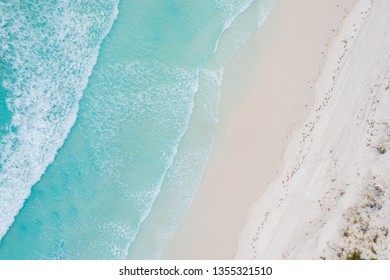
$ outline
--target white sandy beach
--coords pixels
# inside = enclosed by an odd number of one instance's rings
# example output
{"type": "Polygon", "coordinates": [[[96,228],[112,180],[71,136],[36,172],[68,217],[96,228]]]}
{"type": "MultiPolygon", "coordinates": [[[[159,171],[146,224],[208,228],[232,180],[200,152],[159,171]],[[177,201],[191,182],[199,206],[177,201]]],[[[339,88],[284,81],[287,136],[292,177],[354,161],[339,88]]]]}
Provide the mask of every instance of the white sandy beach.
{"type": "Polygon", "coordinates": [[[390,49],[390,2],[386,0],[313,1],[309,0],[280,0],[265,23],[236,54],[225,70],[222,87],[220,121],[212,153],[197,195],[163,256],[168,259],[344,259],[354,254],[359,257],[386,259],[390,257],[388,230],[390,219],[390,49]]]}

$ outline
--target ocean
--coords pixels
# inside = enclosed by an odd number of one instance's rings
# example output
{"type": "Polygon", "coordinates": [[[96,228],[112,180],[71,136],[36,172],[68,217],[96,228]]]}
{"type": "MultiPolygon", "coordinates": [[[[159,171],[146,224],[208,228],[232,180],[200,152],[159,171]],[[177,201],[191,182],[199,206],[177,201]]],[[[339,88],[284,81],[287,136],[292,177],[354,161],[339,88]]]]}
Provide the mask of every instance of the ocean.
{"type": "Polygon", "coordinates": [[[194,198],[210,153],[218,117],[218,107],[223,69],[234,53],[265,20],[276,0],[145,0],[141,1],[119,0],[0,0],[0,259],[158,259],[172,237],[181,219],[194,198]]]}

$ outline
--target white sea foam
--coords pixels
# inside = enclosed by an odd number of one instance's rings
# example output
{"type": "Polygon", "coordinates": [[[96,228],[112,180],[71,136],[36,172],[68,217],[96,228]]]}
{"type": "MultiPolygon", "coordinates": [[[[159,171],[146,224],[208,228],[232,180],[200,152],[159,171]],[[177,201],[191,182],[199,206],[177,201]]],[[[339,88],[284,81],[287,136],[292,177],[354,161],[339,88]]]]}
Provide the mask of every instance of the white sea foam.
{"type": "Polygon", "coordinates": [[[0,241],[5,234],[30,193],[31,188],[40,178],[49,164],[53,161],[57,151],[64,142],[77,117],[78,103],[87,84],[89,77],[96,62],[101,42],[108,33],[118,14],[118,0],[104,0],[81,4],[77,1],[64,0],[51,3],[44,1],[27,2],[11,1],[4,3],[0,2],[0,56],[2,80],[2,86],[7,92],[7,108],[12,114],[12,120],[0,140],[0,241]]]}
{"type": "MultiPolygon", "coordinates": [[[[102,91],[100,95],[88,96],[83,100],[89,104],[89,109],[82,112],[80,116],[80,126],[82,132],[88,139],[92,137],[91,133],[97,133],[99,141],[90,141],[92,157],[100,160],[97,165],[104,173],[114,170],[120,174],[110,179],[111,183],[115,180],[115,184],[122,187],[121,192],[129,208],[123,215],[132,217],[137,220],[131,226],[131,231],[119,239],[126,240],[126,244],[122,244],[119,256],[115,246],[110,248],[104,257],[125,258],[129,247],[137,234],[140,225],[148,216],[156,199],[159,195],[166,173],[172,164],[182,138],[188,127],[188,123],[192,113],[194,96],[198,90],[199,70],[189,70],[173,64],[157,62],[138,61],[124,62],[109,66],[109,69],[97,68],[95,80],[89,89],[93,91],[112,83],[111,96],[103,102],[100,101],[106,95],[102,91]],[[139,174],[140,170],[137,165],[142,165],[140,160],[149,150],[153,150],[153,162],[161,163],[158,174],[154,171],[150,174],[139,174]],[[126,153],[120,148],[122,139],[126,139],[126,153]],[[111,120],[108,127],[103,120],[111,120]],[[147,141],[143,138],[156,139],[147,141]],[[107,147],[113,148],[107,152],[107,147]]],[[[111,236],[109,240],[115,240],[116,236],[111,236]]],[[[112,193],[113,188],[107,185],[112,193]]]]}
{"type": "Polygon", "coordinates": [[[152,209],[137,231],[137,235],[130,248],[128,258],[133,259],[158,259],[172,237],[179,224],[181,219],[191,203],[196,193],[210,153],[213,140],[214,127],[218,120],[219,93],[222,82],[223,68],[233,55],[256,28],[262,16],[266,17],[276,1],[241,0],[236,2],[220,0],[217,5],[226,15],[224,24],[216,42],[213,54],[205,68],[201,69],[198,75],[199,83],[193,111],[185,132],[181,137],[172,162],[164,176],[160,193],[153,205],[152,209]],[[246,14],[252,7],[255,17],[247,21],[246,14]],[[246,23],[245,29],[240,28],[246,23]],[[169,205],[176,205],[170,208],[169,205]],[[241,14],[244,18],[240,18],[241,14]]]}
{"type": "Polygon", "coordinates": [[[259,5],[259,8],[257,20],[257,27],[259,27],[263,24],[270,13],[271,11],[271,7],[273,7],[276,2],[275,0],[264,0],[264,3],[261,4],[263,5],[259,5]]]}
{"type": "Polygon", "coordinates": [[[194,105],[191,111],[191,115],[184,132],[181,136],[172,159],[169,163],[168,170],[165,172],[159,187],[159,195],[154,202],[147,216],[137,231],[137,235],[130,248],[128,258],[133,259],[156,259],[161,257],[162,250],[167,244],[180,221],[181,216],[188,206],[194,196],[198,184],[200,180],[210,151],[210,147],[209,143],[211,135],[210,130],[216,122],[216,109],[219,98],[218,88],[220,84],[220,73],[203,69],[197,73],[197,85],[196,96],[194,96],[194,105]],[[175,205],[171,208],[167,205],[175,205]]]}
{"type": "Polygon", "coordinates": [[[223,27],[215,44],[213,61],[212,64],[218,61],[216,65],[215,69],[219,69],[224,67],[234,54],[256,29],[261,26],[267,17],[277,0],[240,0],[242,1],[233,3],[225,0],[218,0],[218,7],[227,14],[223,27]],[[248,14],[252,14],[252,16],[248,16],[248,14]]]}
{"type": "Polygon", "coordinates": [[[229,29],[238,16],[245,12],[252,4],[255,0],[243,0],[240,2],[234,2],[223,0],[219,0],[217,3],[218,7],[226,13],[226,17],[222,30],[221,30],[219,38],[217,39],[213,53],[217,52],[220,41],[221,36],[224,34],[227,29],[229,29]]]}

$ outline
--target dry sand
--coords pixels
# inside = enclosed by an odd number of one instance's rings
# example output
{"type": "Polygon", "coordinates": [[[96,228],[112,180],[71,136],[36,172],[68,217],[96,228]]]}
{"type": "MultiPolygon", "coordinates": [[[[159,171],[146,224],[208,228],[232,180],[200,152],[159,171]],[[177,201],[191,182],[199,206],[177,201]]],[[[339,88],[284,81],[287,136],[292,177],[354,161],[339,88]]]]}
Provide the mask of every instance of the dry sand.
{"type": "MultiPolygon", "coordinates": [[[[360,93],[359,85],[366,75],[370,78],[365,84],[369,92],[378,79],[384,79],[385,66],[389,61],[382,46],[378,61],[371,61],[379,55],[372,51],[365,61],[358,61],[367,49],[365,42],[373,36],[378,39],[375,43],[388,43],[381,41],[384,29],[371,36],[370,27],[387,20],[385,12],[389,5],[386,0],[374,1],[374,9],[382,19],[373,19],[370,0],[344,1],[280,0],[264,24],[235,55],[225,70],[222,87],[220,119],[216,140],[205,174],[194,202],[185,216],[172,241],[164,253],[163,258],[172,259],[295,258],[345,257],[352,249],[340,241],[340,232],[344,235],[346,225],[347,217],[358,197],[355,190],[348,192],[345,178],[335,177],[329,170],[343,168],[349,171],[348,165],[357,148],[348,151],[349,142],[339,142],[360,140],[369,116],[368,107],[374,99],[372,94],[360,93]],[[374,69],[359,70],[363,63],[371,65],[374,69]],[[342,158],[345,165],[335,165],[333,160],[342,158]],[[353,70],[358,73],[353,76],[347,75],[353,70]],[[373,67],[380,62],[383,67],[373,67]],[[337,186],[331,185],[339,179],[337,186]],[[344,116],[344,109],[350,113],[344,116]]],[[[375,145],[387,143],[377,137],[375,145]]],[[[376,153],[376,149],[367,146],[370,152],[376,153]]],[[[379,114],[381,122],[387,117],[379,114]]],[[[381,220],[374,224],[380,228],[381,220]]],[[[350,214],[352,220],[359,219],[350,214]]]]}
{"type": "Polygon", "coordinates": [[[315,104],[303,126],[296,131],[286,151],[284,159],[284,169],[279,178],[272,182],[267,191],[251,208],[244,228],[240,236],[237,258],[282,259],[333,259],[362,258],[390,259],[389,221],[390,222],[390,156],[388,151],[390,146],[390,2],[386,0],[360,0],[345,22],[343,28],[332,42],[327,57],[327,62],[315,87],[315,104]]]}

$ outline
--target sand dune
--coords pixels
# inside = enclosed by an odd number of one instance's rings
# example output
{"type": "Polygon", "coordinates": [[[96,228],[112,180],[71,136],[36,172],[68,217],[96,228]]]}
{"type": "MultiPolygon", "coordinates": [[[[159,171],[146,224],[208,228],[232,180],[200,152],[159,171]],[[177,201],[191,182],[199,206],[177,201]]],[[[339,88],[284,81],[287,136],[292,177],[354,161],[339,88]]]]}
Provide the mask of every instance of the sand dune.
{"type": "Polygon", "coordinates": [[[164,258],[207,259],[330,259],[346,258],[352,256],[366,258],[389,258],[388,239],[390,180],[389,145],[390,95],[390,2],[385,0],[329,1],[291,0],[279,1],[266,22],[240,50],[232,60],[225,71],[222,89],[219,130],[204,178],[194,202],[165,253],[164,258]]]}

